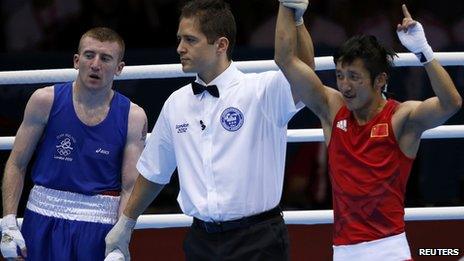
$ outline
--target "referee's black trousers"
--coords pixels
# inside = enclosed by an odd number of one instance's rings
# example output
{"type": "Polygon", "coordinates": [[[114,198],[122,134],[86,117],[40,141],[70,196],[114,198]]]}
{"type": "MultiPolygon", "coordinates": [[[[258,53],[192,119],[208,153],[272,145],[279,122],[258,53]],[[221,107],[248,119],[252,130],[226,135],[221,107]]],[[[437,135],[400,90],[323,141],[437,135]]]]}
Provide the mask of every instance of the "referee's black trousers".
{"type": "Polygon", "coordinates": [[[184,243],[184,251],[187,261],[231,261],[235,260],[240,261],[283,261],[290,260],[289,253],[289,240],[288,231],[281,215],[278,215],[249,226],[225,231],[209,231],[200,225],[194,222],[186,236],[184,243]]]}

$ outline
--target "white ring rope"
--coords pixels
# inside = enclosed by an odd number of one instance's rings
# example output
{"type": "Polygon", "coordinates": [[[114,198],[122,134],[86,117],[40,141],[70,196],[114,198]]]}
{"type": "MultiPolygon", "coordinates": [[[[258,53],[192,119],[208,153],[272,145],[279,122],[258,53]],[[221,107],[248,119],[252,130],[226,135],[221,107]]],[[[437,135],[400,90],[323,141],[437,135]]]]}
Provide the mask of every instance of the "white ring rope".
{"type": "MultiPolygon", "coordinates": [[[[405,208],[405,221],[428,221],[451,220],[464,220],[464,207],[428,207],[426,208],[405,208]]],[[[191,225],[193,218],[183,214],[150,214],[140,216],[135,227],[137,229],[166,228],[187,227],[191,225]]],[[[306,225],[329,224],[333,224],[333,210],[312,210],[310,211],[284,211],[284,219],[286,224],[291,225],[306,225]]],[[[20,226],[22,223],[22,217],[18,221],[20,226]]]]}
{"type": "MultiPolygon", "coordinates": [[[[0,72],[0,85],[13,84],[47,83],[58,82],[62,82],[74,80],[77,74],[76,69],[53,69],[48,70],[11,71],[0,72]]],[[[164,78],[187,77],[193,76],[193,74],[186,74],[182,72],[180,64],[166,64],[162,65],[152,65],[130,66],[125,67],[122,74],[117,79],[121,80],[134,79],[145,79],[164,78]]],[[[307,129],[299,130],[295,129],[293,130],[288,130],[288,142],[320,142],[324,140],[323,136],[322,129],[307,129]]],[[[464,126],[441,126],[427,131],[422,136],[423,139],[439,138],[464,138],[464,126]]],[[[236,62],[238,68],[244,72],[259,72],[278,69],[273,60],[266,60],[262,61],[242,61],[236,62]]],[[[438,52],[434,56],[445,66],[464,65],[464,52],[450,52],[442,53],[438,52]]],[[[397,58],[394,61],[394,66],[422,66],[413,53],[399,53],[397,58]]],[[[334,69],[333,56],[315,57],[316,66],[316,70],[329,70],[334,69]]],[[[11,149],[14,142],[14,137],[0,137],[0,150],[7,150],[11,149]]]]}
{"type": "MultiPolygon", "coordinates": [[[[405,208],[405,221],[421,221],[444,220],[460,220],[464,219],[464,207],[430,207],[426,208],[405,208]]],[[[138,229],[159,228],[182,227],[190,226],[192,222],[192,218],[183,214],[163,214],[161,215],[143,215],[138,219],[136,227],[138,229]]],[[[304,211],[284,211],[284,219],[286,224],[297,225],[333,224],[333,210],[306,210],[304,211]]]]}
{"type": "MultiPolygon", "coordinates": [[[[431,129],[427,130],[422,134],[421,139],[427,139],[450,138],[464,138],[464,125],[444,125],[431,129]]],[[[287,142],[323,142],[324,140],[323,133],[322,129],[289,129],[287,132],[287,142]]]]}
{"type": "MultiPolygon", "coordinates": [[[[464,138],[464,125],[444,125],[425,131],[420,138],[425,139],[453,138],[464,138]]],[[[287,142],[323,142],[324,140],[323,133],[322,129],[288,129],[287,132],[287,142]]],[[[0,150],[10,150],[12,149],[15,137],[11,136],[6,137],[0,137],[0,150]]],[[[148,138],[150,134],[146,137],[148,138]]]]}
{"type": "MultiPolygon", "coordinates": [[[[78,72],[74,69],[53,69],[47,70],[9,71],[0,72],[0,85],[18,84],[49,83],[71,81],[75,79],[78,72]]],[[[120,80],[190,77],[194,74],[186,74],[182,72],[180,63],[159,65],[126,66],[120,76],[115,79],[120,80]]],[[[405,221],[444,220],[464,220],[464,207],[449,207],[429,208],[405,208],[405,221]]],[[[186,227],[192,223],[192,218],[183,214],[163,214],[161,215],[142,215],[137,222],[136,229],[159,228],[186,227]]],[[[313,210],[311,211],[284,211],[284,217],[286,224],[301,225],[328,224],[333,223],[333,210],[313,210]]],[[[464,125],[445,125],[423,132],[422,139],[447,138],[464,138],[464,125]]],[[[322,129],[295,129],[287,131],[288,142],[319,142],[323,141],[322,129]]],[[[261,61],[242,61],[236,62],[238,68],[244,72],[259,72],[278,69],[273,60],[265,60],[261,61]]],[[[436,52],[435,57],[444,66],[451,66],[464,65],[464,52],[456,52],[440,53],[436,52]]],[[[398,53],[399,57],[394,60],[394,66],[398,67],[411,66],[421,66],[415,55],[408,53],[398,53]]],[[[329,56],[315,58],[316,70],[329,70],[334,69],[333,58],[329,56]]],[[[0,150],[10,150],[14,142],[14,137],[0,137],[0,150]]],[[[18,219],[20,225],[23,219],[18,219]]]]}
{"type": "MultiPolygon", "coordinates": [[[[53,83],[71,81],[75,79],[77,75],[76,69],[50,69],[48,70],[38,70],[8,71],[0,72],[0,85],[16,84],[53,83]]],[[[195,74],[187,74],[182,72],[180,64],[163,64],[159,65],[148,65],[128,66],[124,67],[122,74],[115,79],[119,80],[147,79],[166,78],[191,77],[195,74]]],[[[240,61],[236,62],[238,69],[244,72],[259,72],[279,69],[273,60],[262,60],[260,61],[240,61]]],[[[444,66],[464,65],[464,52],[435,52],[435,58],[444,66]]],[[[414,54],[408,53],[398,53],[398,57],[394,61],[394,66],[398,67],[413,66],[422,66],[414,54]]],[[[316,70],[330,70],[335,68],[332,56],[315,57],[316,70]]]]}

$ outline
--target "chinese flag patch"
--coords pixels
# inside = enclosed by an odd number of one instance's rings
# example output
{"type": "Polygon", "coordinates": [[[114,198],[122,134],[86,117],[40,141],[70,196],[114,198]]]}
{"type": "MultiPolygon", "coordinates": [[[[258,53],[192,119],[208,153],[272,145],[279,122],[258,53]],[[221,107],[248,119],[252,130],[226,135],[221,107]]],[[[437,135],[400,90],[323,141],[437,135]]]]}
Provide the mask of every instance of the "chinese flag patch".
{"type": "Polygon", "coordinates": [[[382,124],[377,124],[372,127],[370,137],[387,137],[389,136],[388,125],[387,123],[380,123],[382,124]]]}

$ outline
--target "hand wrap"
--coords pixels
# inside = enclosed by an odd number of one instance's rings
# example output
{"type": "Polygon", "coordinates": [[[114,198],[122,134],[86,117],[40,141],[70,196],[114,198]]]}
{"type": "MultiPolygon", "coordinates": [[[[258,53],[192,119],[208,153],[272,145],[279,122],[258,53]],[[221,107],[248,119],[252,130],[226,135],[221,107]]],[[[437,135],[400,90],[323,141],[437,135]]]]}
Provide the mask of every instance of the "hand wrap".
{"type": "Polygon", "coordinates": [[[398,36],[403,46],[407,48],[408,50],[416,55],[422,64],[430,62],[434,57],[433,51],[426,39],[423,27],[419,22],[415,22],[413,26],[409,27],[406,32],[402,30],[397,31],[398,36]]]}
{"type": "Polygon", "coordinates": [[[105,256],[107,256],[114,250],[119,249],[122,253],[126,261],[130,260],[129,246],[130,238],[131,240],[131,235],[136,223],[136,220],[130,218],[122,214],[117,222],[114,226],[109,232],[105,238],[106,247],[105,250],[105,256]]]}
{"type": "Polygon", "coordinates": [[[1,222],[2,236],[0,245],[2,254],[4,258],[14,258],[18,257],[17,250],[17,246],[22,250],[26,248],[25,241],[18,227],[16,219],[16,215],[11,214],[3,217],[1,222]]]}
{"type": "Polygon", "coordinates": [[[279,0],[280,4],[281,2],[284,7],[290,8],[294,10],[295,18],[295,22],[296,26],[302,25],[304,23],[303,16],[307,8],[309,3],[308,0],[279,0]]]}

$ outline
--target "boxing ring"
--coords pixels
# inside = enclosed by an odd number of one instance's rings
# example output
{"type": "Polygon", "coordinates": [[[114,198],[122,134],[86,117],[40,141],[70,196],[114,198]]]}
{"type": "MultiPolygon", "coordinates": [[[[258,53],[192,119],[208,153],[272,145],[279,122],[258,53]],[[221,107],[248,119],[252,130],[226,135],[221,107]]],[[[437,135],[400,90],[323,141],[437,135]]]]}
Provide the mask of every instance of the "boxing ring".
{"type": "MultiPolygon", "coordinates": [[[[323,238],[324,246],[316,244],[315,250],[323,249],[331,252],[330,244],[331,236],[331,225],[333,221],[333,210],[313,210],[311,211],[284,211],[284,218],[289,227],[292,244],[292,256],[294,256],[294,240],[301,240],[306,243],[309,237],[323,238]],[[295,230],[305,230],[309,234],[304,237],[292,236],[295,230]],[[316,226],[316,231],[306,226],[312,227],[316,226]],[[318,230],[317,226],[322,226],[322,230],[318,230]],[[330,241],[328,247],[326,241],[330,241]]],[[[142,215],[137,222],[136,229],[145,230],[161,229],[156,233],[165,235],[160,237],[162,250],[168,250],[166,239],[168,234],[176,238],[174,244],[179,244],[174,248],[181,252],[183,235],[186,227],[190,226],[192,218],[182,214],[164,214],[162,215],[142,215]]],[[[458,226],[461,233],[460,238],[461,242],[464,229],[464,205],[459,207],[405,208],[405,217],[408,233],[408,226],[414,226],[413,222],[424,222],[427,226],[432,227],[438,223],[446,223],[452,227],[458,226]]],[[[62,82],[75,80],[77,73],[76,69],[53,69],[50,70],[7,71],[0,72],[0,85],[30,84],[62,82]]],[[[115,80],[155,79],[164,78],[190,77],[194,74],[186,74],[182,72],[180,64],[164,64],[162,65],[150,65],[126,66],[120,76],[115,80]]],[[[422,139],[441,139],[464,138],[464,125],[443,125],[423,133],[422,139]]],[[[323,141],[322,129],[289,129],[287,134],[288,142],[319,142],[323,141]]],[[[244,72],[260,72],[279,69],[272,59],[261,61],[241,61],[235,62],[238,68],[244,72]]],[[[435,57],[444,66],[464,66],[464,53],[456,52],[440,53],[436,52],[435,57]]],[[[152,246],[141,249],[136,245],[154,241],[154,232],[137,231],[131,245],[133,251],[154,251],[152,246]]],[[[399,53],[394,62],[395,67],[421,66],[415,55],[408,53],[399,53]]],[[[316,70],[333,70],[335,67],[331,56],[315,58],[316,70]]],[[[11,150],[14,142],[14,137],[0,137],[0,150],[11,150]]],[[[458,248],[460,256],[464,255],[464,243],[460,242],[455,245],[449,245],[449,248],[458,248]]],[[[423,247],[435,248],[435,245],[424,245],[423,247]]],[[[413,255],[415,251],[411,245],[411,251],[413,255]]],[[[173,257],[170,252],[171,260],[178,260],[173,257]]],[[[438,226],[438,230],[443,229],[438,226]]],[[[301,252],[296,255],[301,256],[301,252]]]]}

